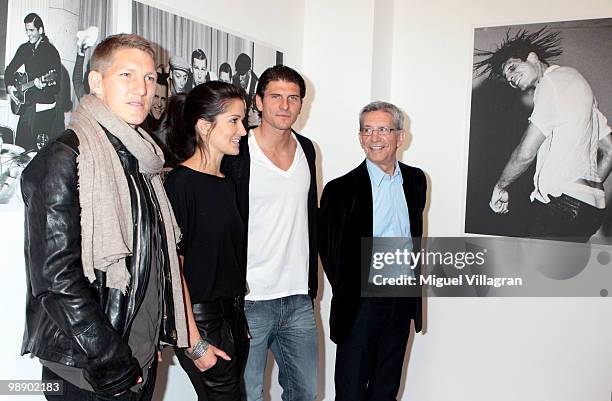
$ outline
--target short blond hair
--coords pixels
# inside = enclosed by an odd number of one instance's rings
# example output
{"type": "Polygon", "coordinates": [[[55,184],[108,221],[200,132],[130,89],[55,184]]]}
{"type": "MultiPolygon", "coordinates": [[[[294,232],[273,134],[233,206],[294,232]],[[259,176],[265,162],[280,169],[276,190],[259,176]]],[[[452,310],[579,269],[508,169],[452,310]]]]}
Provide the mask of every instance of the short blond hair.
{"type": "Polygon", "coordinates": [[[90,69],[102,73],[106,71],[112,62],[114,54],[117,50],[125,48],[134,49],[138,49],[151,55],[152,58],[155,59],[155,51],[151,42],[143,37],[136,34],[123,34],[110,35],[97,45],[92,56],[91,61],[90,69]]]}

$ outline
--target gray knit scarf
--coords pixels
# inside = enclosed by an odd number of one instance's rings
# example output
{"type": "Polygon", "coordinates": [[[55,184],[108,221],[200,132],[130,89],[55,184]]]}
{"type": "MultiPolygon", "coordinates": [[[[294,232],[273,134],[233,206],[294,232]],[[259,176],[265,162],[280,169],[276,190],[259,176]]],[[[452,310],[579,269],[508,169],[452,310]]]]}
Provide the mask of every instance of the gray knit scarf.
{"type": "Polygon", "coordinates": [[[163,153],[150,136],[139,127],[137,131],[120,119],[99,99],[93,95],[85,95],[81,99],[77,110],[72,114],[70,127],[76,134],[79,140],[79,154],[77,158],[81,217],[81,255],[84,274],[91,283],[95,280],[94,269],[106,272],[107,280],[106,287],[119,289],[125,293],[130,283],[130,276],[126,263],[126,257],[132,255],[133,237],[132,211],[128,183],[124,170],[115,149],[109,140],[102,126],[120,140],[130,153],[138,159],[140,172],[151,177],[151,181],[162,215],[166,236],[171,274],[178,347],[186,347],[188,342],[182,287],[176,245],[180,237],[180,231],[169,203],[159,174],[164,164],[163,153]]]}

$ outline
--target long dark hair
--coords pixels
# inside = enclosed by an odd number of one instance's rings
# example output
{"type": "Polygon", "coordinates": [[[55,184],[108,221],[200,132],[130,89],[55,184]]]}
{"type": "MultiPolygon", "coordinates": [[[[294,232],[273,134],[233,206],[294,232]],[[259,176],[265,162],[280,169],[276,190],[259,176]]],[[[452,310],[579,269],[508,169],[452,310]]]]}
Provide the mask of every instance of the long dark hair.
{"type": "Polygon", "coordinates": [[[561,40],[559,32],[549,30],[548,25],[536,31],[531,33],[524,29],[520,30],[512,37],[509,28],[504,39],[496,49],[492,50],[475,49],[474,54],[477,57],[485,57],[479,61],[474,63],[473,70],[476,74],[476,77],[483,75],[488,74],[490,79],[503,79],[503,65],[511,58],[517,58],[525,61],[530,52],[534,52],[543,63],[548,64],[562,54],[561,40]]]}
{"type": "Polygon", "coordinates": [[[164,127],[167,133],[167,144],[177,162],[180,163],[191,157],[197,149],[206,153],[206,145],[198,134],[196,128],[197,122],[202,119],[214,124],[218,115],[226,112],[229,102],[234,99],[241,99],[244,103],[244,91],[231,84],[220,81],[211,81],[198,85],[186,94],[181,93],[171,97],[167,110],[167,117],[164,127]]]}

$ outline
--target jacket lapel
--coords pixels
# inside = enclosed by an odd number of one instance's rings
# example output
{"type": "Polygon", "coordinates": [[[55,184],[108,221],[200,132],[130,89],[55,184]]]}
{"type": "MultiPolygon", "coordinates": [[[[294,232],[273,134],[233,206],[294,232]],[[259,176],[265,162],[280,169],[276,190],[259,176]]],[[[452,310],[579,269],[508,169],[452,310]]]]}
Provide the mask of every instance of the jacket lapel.
{"type": "Polygon", "coordinates": [[[422,232],[420,226],[421,222],[418,218],[418,213],[420,213],[417,203],[418,190],[416,184],[414,175],[409,170],[403,163],[399,163],[400,169],[402,174],[404,195],[407,203],[411,232],[412,237],[420,237],[422,232]]]}
{"type": "Polygon", "coordinates": [[[355,169],[356,189],[356,196],[355,200],[356,204],[356,208],[355,212],[358,214],[360,223],[360,231],[361,237],[372,237],[373,233],[373,204],[371,183],[365,160],[355,169]]]}

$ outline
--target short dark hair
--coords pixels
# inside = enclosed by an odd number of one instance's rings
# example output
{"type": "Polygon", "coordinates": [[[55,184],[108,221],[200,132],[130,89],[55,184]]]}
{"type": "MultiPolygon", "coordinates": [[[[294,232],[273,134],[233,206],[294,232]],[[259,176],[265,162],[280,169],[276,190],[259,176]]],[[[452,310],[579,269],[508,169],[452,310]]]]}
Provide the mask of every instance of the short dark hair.
{"type": "Polygon", "coordinates": [[[96,46],[90,62],[90,69],[102,73],[104,73],[111,63],[115,52],[120,49],[125,48],[131,48],[140,50],[150,54],[153,59],[155,59],[155,52],[151,42],[141,36],[134,34],[123,34],[125,33],[108,36],[96,46]]]}
{"type": "Polygon", "coordinates": [[[201,49],[197,49],[193,51],[191,55],[191,62],[192,66],[193,64],[194,59],[203,60],[207,62],[207,57],[203,50],[201,49]]]}
{"type": "Polygon", "coordinates": [[[167,118],[164,124],[167,135],[167,143],[176,160],[180,163],[192,156],[198,149],[205,153],[207,144],[203,143],[196,130],[196,125],[199,120],[203,119],[214,124],[218,115],[225,112],[230,101],[237,98],[244,102],[244,90],[231,84],[221,81],[210,81],[196,86],[187,94],[181,93],[171,97],[167,110],[167,118]]]}
{"type": "Polygon", "coordinates": [[[241,75],[244,75],[252,66],[252,61],[251,59],[248,55],[244,53],[240,53],[236,59],[235,64],[235,68],[237,73],[241,75]]]}
{"type": "Polygon", "coordinates": [[[31,23],[33,23],[34,27],[38,29],[42,28],[44,33],[45,27],[44,29],[44,24],[42,20],[38,14],[34,13],[29,13],[23,20],[24,24],[31,23]]]}
{"type": "Polygon", "coordinates": [[[531,52],[535,53],[540,61],[546,64],[561,55],[563,51],[560,46],[560,40],[559,32],[552,32],[546,26],[531,34],[527,30],[521,29],[512,37],[510,35],[510,28],[506,33],[506,37],[494,51],[475,49],[474,56],[487,58],[474,63],[473,69],[477,77],[488,74],[490,78],[503,78],[503,66],[510,58],[516,58],[525,61],[531,52]]]}
{"type": "Polygon", "coordinates": [[[270,67],[263,72],[259,78],[256,90],[256,95],[263,99],[268,84],[272,81],[284,81],[294,83],[299,86],[300,92],[300,96],[303,100],[306,94],[306,89],[305,82],[301,75],[295,70],[287,66],[281,65],[274,65],[276,66],[270,67]]]}
{"type": "Polygon", "coordinates": [[[161,73],[158,72],[157,79],[157,84],[165,87],[168,88],[168,79],[167,81],[168,74],[163,72],[161,73]]]}
{"type": "Polygon", "coordinates": [[[232,69],[229,63],[225,62],[219,66],[219,77],[220,77],[222,72],[227,72],[231,79],[232,73],[232,69]]]}

